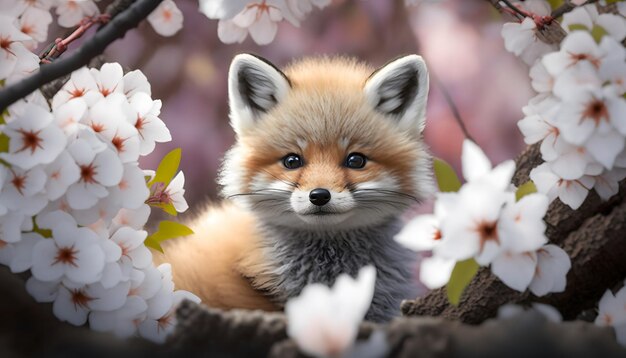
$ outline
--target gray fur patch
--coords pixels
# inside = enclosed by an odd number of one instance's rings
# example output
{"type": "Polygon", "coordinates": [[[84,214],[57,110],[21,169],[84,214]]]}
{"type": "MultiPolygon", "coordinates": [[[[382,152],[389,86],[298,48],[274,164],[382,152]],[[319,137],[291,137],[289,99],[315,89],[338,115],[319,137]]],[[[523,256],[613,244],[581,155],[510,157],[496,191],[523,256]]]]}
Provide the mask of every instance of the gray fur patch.
{"type": "Polygon", "coordinates": [[[361,267],[371,264],[377,268],[377,274],[374,298],[365,319],[377,322],[385,322],[398,315],[401,300],[415,297],[416,293],[415,279],[413,275],[416,255],[409,250],[399,245],[393,238],[401,226],[398,220],[394,219],[380,225],[344,231],[307,231],[275,226],[263,225],[265,240],[263,250],[270,260],[271,272],[264,275],[269,275],[269,280],[265,286],[259,288],[268,291],[275,302],[282,306],[288,299],[299,295],[303,288],[310,283],[322,283],[329,286],[333,284],[338,276],[344,272],[355,278],[361,267]]]}

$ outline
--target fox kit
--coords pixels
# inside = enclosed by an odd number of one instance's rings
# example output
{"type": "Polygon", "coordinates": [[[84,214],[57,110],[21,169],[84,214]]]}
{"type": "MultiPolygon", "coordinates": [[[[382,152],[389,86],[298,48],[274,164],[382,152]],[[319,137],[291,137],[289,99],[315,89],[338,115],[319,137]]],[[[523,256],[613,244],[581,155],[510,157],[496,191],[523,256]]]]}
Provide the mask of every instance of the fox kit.
{"type": "Polygon", "coordinates": [[[164,246],[165,256],[160,259],[172,263],[175,284],[200,296],[206,305],[220,308],[281,309],[288,299],[298,295],[307,284],[317,282],[331,285],[340,273],[354,275],[365,265],[374,265],[378,271],[373,301],[365,319],[384,322],[398,314],[400,300],[414,297],[413,261],[415,255],[395,242],[393,237],[401,227],[400,215],[431,192],[431,160],[422,139],[428,90],[428,72],[420,56],[412,55],[399,58],[374,71],[365,65],[346,58],[321,58],[302,60],[281,71],[265,60],[246,54],[235,56],[229,71],[229,94],[231,123],[237,135],[237,142],[226,155],[219,179],[226,202],[223,206],[209,208],[191,224],[195,231],[194,236],[172,241],[164,246]]]}

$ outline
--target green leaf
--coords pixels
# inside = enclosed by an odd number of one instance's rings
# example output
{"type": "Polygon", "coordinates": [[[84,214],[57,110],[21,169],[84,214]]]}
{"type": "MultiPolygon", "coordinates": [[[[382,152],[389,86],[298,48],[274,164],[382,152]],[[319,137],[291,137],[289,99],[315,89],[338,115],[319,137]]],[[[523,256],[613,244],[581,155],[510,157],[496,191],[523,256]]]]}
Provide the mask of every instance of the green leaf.
{"type": "Polygon", "coordinates": [[[446,287],[447,296],[450,303],[455,306],[459,304],[462,294],[478,271],[479,267],[478,263],[473,259],[466,260],[457,262],[452,272],[450,280],[446,287]]]}
{"type": "Polygon", "coordinates": [[[43,229],[38,227],[35,221],[34,216],[32,220],[33,222],[33,228],[32,232],[38,233],[39,234],[45,238],[51,238],[52,236],[52,231],[48,229],[43,229]]]}
{"type": "Polygon", "coordinates": [[[150,236],[145,239],[144,244],[148,247],[158,251],[162,253],[164,253],[164,252],[159,242],[154,239],[150,236]]]}
{"type": "Polygon", "coordinates": [[[589,30],[585,25],[581,24],[571,24],[568,26],[570,32],[576,31],[578,30],[589,31],[589,30]]]}
{"type": "Polygon", "coordinates": [[[156,171],[155,176],[149,184],[148,182],[148,187],[152,186],[152,184],[159,182],[163,183],[166,187],[170,183],[172,179],[178,170],[179,165],[181,160],[181,154],[182,152],[180,148],[177,148],[168,153],[161,161],[156,171]]]}
{"type": "Polygon", "coordinates": [[[8,152],[9,150],[9,145],[10,137],[3,133],[0,133],[0,152],[8,152]]]}
{"type": "Polygon", "coordinates": [[[595,24],[592,30],[591,29],[591,34],[594,39],[597,43],[600,43],[603,36],[608,34],[608,33],[603,27],[596,25],[595,24]]]}
{"type": "Polygon", "coordinates": [[[517,189],[515,194],[516,196],[516,201],[518,201],[525,196],[529,194],[536,193],[537,189],[533,181],[529,180],[529,181],[523,184],[517,189]]]}
{"type": "Polygon", "coordinates": [[[168,240],[184,236],[190,235],[194,233],[190,228],[183,224],[177,222],[169,221],[161,221],[156,232],[146,238],[144,242],[146,246],[162,252],[161,243],[168,240]]]}
{"type": "Polygon", "coordinates": [[[178,213],[172,203],[168,203],[166,204],[165,203],[157,205],[157,207],[161,208],[163,211],[172,216],[177,216],[178,213]]]}
{"type": "Polygon", "coordinates": [[[552,9],[555,9],[561,6],[564,2],[564,0],[547,0],[550,5],[552,9]]]}
{"type": "Polygon", "coordinates": [[[457,192],[461,187],[461,183],[457,175],[452,167],[447,163],[439,158],[435,158],[433,163],[435,175],[439,188],[440,192],[457,192]]]}

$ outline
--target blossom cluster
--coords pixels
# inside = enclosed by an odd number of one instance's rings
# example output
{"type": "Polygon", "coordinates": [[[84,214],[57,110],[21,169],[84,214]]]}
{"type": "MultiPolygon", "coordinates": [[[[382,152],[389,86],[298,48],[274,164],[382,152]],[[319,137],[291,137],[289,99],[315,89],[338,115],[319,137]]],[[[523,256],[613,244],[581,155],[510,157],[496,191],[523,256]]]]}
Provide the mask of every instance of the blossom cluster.
{"type": "Polygon", "coordinates": [[[314,6],[321,9],[330,4],[331,0],[199,0],[201,12],[211,19],[219,19],[218,28],[218,35],[221,41],[228,44],[244,42],[249,33],[254,42],[260,45],[270,44],[276,36],[279,21],[286,20],[298,28],[302,20],[312,11],[314,6]]]}
{"type": "Polygon", "coordinates": [[[532,170],[530,176],[540,192],[547,194],[551,201],[557,197],[572,208],[577,209],[583,202],[592,187],[604,201],[617,193],[619,188],[618,182],[626,177],[626,57],[626,50],[621,42],[626,38],[626,17],[617,14],[599,13],[596,4],[581,6],[564,15],[560,24],[567,33],[559,47],[545,44],[539,37],[539,31],[549,13],[550,6],[543,0],[529,0],[519,6],[530,14],[520,24],[510,23],[505,24],[502,31],[507,49],[517,55],[530,65],[530,74],[533,89],[538,93],[523,110],[525,116],[518,124],[527,144],[540,143],[541,156],[545,162],[532,170]]]}
{"type": "Polygon", "coordinates": [[[519,291],[529,289],[537,296],[564,291],[566,284],[566,275],[571,266],[569,256],[559,247],[547,243],[543,218],[548,208],[548,197],[539,193],[527,194],[516,201],[516,195],[510,184],[515,167],[513,160],[505,161],[494,168],[479,147],[469,140],[464,140],[462,157],[463,175],[467,181],[457,192],[441,192],[437,194],[433,215],[417,216],[396,236],[396,240],[409,248],[417,251],[432,250],[433,256],[424,259],[421,264],[420,279],[430,289],[441,287],[449,282],[456,262],[473,259],[481,266],[491,265],[491,271],[508,286],[519,291]]]}
{"type": "MultiPolygon", "coordinates": [[[[156,180],[155,173],[139,168],[138,159],[152,152],[156,143],[171,140],[169,131],[159,116],[162,102],[152,99],[150,85],[140,70],[124,73],[119,63],[106,63],[99,69],[83,68],[72,73],[70,78],[50,103],[37,91],[12,105],[0,116],[0,262],[16,273],[30,271],[31,275],[26,284],[27,291],[39,302],[51,302],[55,316],[74,325],[88,324],[93,330],[112,332],[120,336],[140,335],[155,341],[162,341],[174,328],[174,308],[183,299],[199,301],[192,293],[174,290],[170,265],[155,267],[152,263],[152,254],[145,242],[148,235],[144,228],[153,207],[170,207],[179,212],[188,209],[183,194],[184,177],[182,172],[164,181],[156,180]]],[[[13,65],[0,79],[10,80],[32,56],[26,48],[33,39],[15,26],[27,12],[16,12],[18,20],[0,21],[0,36],[8,36],[8,46],[0,57],[13,65]]],[[[23,2],[34,5],[42,2],[23,2]]]]}
{"type": "MultiPolygon", "coordinates": [[[[41,43],[48,39],[48,29],[53,20],[51,12],[54,8],[57,16],[57,24],[62,27],[69,28],[76,27],[101,14],[100,10],[93,0],[0,0],[0,38],[7,40],[8,47],[2,46],[3,50],[12,52],[16,56],[29,60],[26,64],[22,64],[22,71],[33,70],[34,64],[39,62],[33,54],[28,55],[20,48],[23,44],[27,49],[33,50],[41,43]],[[22,45],[15,45],[10,41],[17,41],[22,45]],[[19,32],[12,31],[13,26],[17,28],[19,32]]],[[[178,9],[173,0],[164,0],[150,15],[147,20],[158,34],[165,36],[172,36],[182,28],[183,18],[182,12],[178,9]]],[[[0,61],[0,71],[9,71],[11,67],[3,66],[0,61]]]]}
{"type": "Polygon", "coordinates": [[[622,287],[615,295],[611,290],[607,290],[598,303],[598,315],[595,321],[595,325],[613,327],[615,330],[617,340],[621,345],[626,346],[626,287],[622,287]]]}

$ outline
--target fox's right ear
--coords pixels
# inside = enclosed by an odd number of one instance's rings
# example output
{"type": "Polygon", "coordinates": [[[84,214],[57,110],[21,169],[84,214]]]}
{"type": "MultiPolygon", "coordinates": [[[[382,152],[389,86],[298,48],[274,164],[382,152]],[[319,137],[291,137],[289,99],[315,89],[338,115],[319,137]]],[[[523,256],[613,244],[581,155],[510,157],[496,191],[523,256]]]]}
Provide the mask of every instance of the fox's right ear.
{"type": "Polygon", "coordinates": [[[241,134],[251,127],[261,116],[269,111],[283,99],[290,89],[289,78],[268,61],[259,57],[248,54],[240,54],[233,59],[229,72],[229,97],[231,124],[237,134],[241,134]]]}

